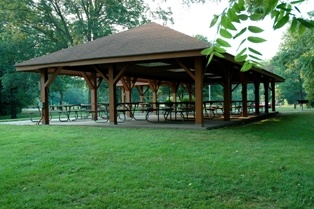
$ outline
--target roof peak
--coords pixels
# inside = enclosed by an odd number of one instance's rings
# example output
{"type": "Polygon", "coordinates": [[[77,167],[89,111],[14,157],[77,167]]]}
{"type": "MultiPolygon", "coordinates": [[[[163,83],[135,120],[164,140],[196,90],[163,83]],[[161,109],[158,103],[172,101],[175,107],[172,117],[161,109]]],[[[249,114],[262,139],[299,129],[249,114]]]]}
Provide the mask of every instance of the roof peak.
{"type": "Polygon", "coordinates": [[[143,56],[147,55],[168,53],[177,52],[185,52],[198,50],[200,51],[209,45],[202,41],[170,28],[154,22],[151,22],[134,28],[104,37],[79,45],[68,48],[40,57],[17,64],[16,66],[51,65],[58,63],[66,63],[84,60],[103,59],[117,57],[128,57],[140,55],[143,56]]]}

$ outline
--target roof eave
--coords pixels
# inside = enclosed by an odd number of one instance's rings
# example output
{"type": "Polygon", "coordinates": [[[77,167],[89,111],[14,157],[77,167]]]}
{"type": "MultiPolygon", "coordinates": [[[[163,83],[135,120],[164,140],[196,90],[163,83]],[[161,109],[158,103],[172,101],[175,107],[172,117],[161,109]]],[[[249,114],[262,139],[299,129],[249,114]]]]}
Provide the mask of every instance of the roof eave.
{"type": "Polygon", "coordinates": [[[120,63],[125,62],[146,61],[150,60],[169,59],[187,57],[195,57],[204,56],[200,54],[203,49],[197,49],[189,51],[172,52],[156,54],[147,54],[130,56],[118,57],[100,58],[96,59],[82,60],[64,62],[56,63],[34,64],[32,65],[23,65],[23,63],[17,64],[16,66],[16,70],[20,72],[26,71],[32,72],[41,69],[56,67],[71,66],[84,66],[88,65],[105,64],[120,63]]]}
{"type": "MultiPolygon", "coordinates": [[[[253,67],[252,70],[256,71],[257,72],[272,78],[277,82],[284,82],[285,80],[285,79],[275,74],[263,69],[253,67]]],[[[230,61],[236,64],[239,64],[241,66],[245,63],[239,63],[234,60],[234,56],[228,53],[225,53],[224,55],[226,60],[230,61]]]]}

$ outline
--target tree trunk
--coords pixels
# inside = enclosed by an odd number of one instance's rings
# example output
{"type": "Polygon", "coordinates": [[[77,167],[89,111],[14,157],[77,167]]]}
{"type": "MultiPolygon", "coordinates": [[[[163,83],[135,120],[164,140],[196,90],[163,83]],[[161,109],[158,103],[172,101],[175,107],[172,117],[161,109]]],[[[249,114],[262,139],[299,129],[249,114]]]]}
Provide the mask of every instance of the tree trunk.
{"type": "MultiPolygon", "coordinates": [[[[59,105],[62,105],[63,101],[63,97],[64,97],[63,91],[59,91],[60,97],[59,101],[59,105]]],[[[58,108],[62,111],[63,111],[63,107],[61,106],[58,108]]]]}
{"type": "Polygon", "coordinates": [[[17,117],[17,106],[15,102],[11,102],[11,106],[10,104],[11,108],[11,119],[16,119],[17,117]]]}
{"type": "Polygon", "coordinates": [[[63,91],[59,91],[60,95],[59,105],[62,105],[63,101],[64,95],[63,91]]]}
{"type": "Polygon", "coordinates": [[[300,83],[299,88],[300,92],[299,90],[300,96],[300,98],[298,99],[303,100],[304,98],[303,87],[303,83],[301,78],[299,79],[300,83]]]}

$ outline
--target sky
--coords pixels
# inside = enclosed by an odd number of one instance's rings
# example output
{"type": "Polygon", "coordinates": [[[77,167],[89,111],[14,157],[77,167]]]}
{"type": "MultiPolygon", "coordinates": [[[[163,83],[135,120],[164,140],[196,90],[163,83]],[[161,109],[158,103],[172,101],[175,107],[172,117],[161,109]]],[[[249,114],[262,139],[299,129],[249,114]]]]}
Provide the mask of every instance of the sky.
{"type": "MultiPolygon", "coordinates": [[[[212,18],[214,14],[220,14],[227,5],[228,1],[227,0],[223,0],[219,3],[208,1],[204,4],[194,4],[189,7],[181,4],[182,0],[170,0],[162,6],[170,6],[172,9],[174,21],[174,25],[166,25],[173,29],[191,36],[198,35],[202,35],[208,38],[209,42],[215,38],[217,30],[216,27],[210,28],[209,27],[212,18]]],[[[253,48],[257,50],[263,54],[263,59],[267,60],[272,58],[276,53],[283,37],[284,32],[286,31],[286,27],[273,31],[271,19],[269,18],[257,23],[253,23],[253,25],[258,26],[264,29],[265,31],[258,35],[266,39],[268,41],[263,43],[255,44],[253,48]]],[[[304,3],[297,7],[305,14],[307,11],[314,10],[314,5],[309,3],[304,3]]],[[[234,46],[227,52],[236,55],[236,50],[239,44],[243,38],[238,40],[229,42],[234,46]]],[[[245,26],[239,26],[241,29],[245,26]]]]}

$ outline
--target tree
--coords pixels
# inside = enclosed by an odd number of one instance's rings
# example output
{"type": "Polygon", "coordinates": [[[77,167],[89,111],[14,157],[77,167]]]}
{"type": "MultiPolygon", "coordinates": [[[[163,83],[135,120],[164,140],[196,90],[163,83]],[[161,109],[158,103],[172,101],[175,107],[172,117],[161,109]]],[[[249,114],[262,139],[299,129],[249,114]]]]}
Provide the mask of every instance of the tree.
{"type": "Polygon", "coordinates": [[[281,75],[286,78],[286,82],[280,85],[280,89],[282,93],[289,103],[293,103],[300,99],[304,99],[306,98],[314,102],[314,91],[313,87],[314,81],[314,45],[313,41],[314,37],[312,30],[307,29],[302,35],[296,34],[291,34],[287,33],[279,49],[279,51],[273,59],[271,60],[272,68],[276,70],[275,72],[281,75]]]}
{"type": "Polygon", "coordinates": [[[262,54],[257,50],[252,47],[252,44],[265,42],[266,40],[258,35],[259,33],[264,32],[262,28],[252,25],[244,26],[239,30],[237,26],[240,26],[249,21],[254,22],[262,20],[267,16],[271,17],[273,21],[273,26],[274,30],[278,29],[291,22],[289,31],[292,33],[296,33],[303,34],[306,28],[314,28],[314,25],[312,21],[304,19],[300,17],[300,11],[297,6],[298,4],[307,1],[305,0],[288,1],[270,0],[265,1],[257,0],[253,1],[249,0],[231,0],[228,8],[227,8],[220,14],[213,17],[210,27],[217,25],[218,38],[215,40],[210,48],[203,50],[203,54],[209,57],[208,63],[212,60],[213,56],[223,57],[223,54],[226,52],[226,48],[231,47],[227,40],[243,37],[239,45],[239,51],[235,58],[236,62],[244,62],[241,70],[244,71],[251,69],[253,66],[260,67],[261,56],[262,54]]]}
{"type": "Polygon", "coordinates": [[[0,98],[0,104],[1,110],[0,114],[11,114],[11,118],[16,118],[18,112],[21,108],[33,103],[35,98],[35,95],[38,94],[38,86],[37,84],[38,78],[33,74],[18,73],[15,71],[14,64],[22,59],[21,54],[17,54],[16,52],[23,49],[25,46],[25,44],[20,42],[11,40],[11,42],[4,42],[0,41],[0,98]]]}
{"type": "MultiPolygon", "coordinates": [[[[33,101],[24,102],[20,104],[19,101],[27,101],[22,97],[27,95],[19,94],[19,91],[26,92],[23,86],[29,77],[29,75],[15,73],[14,68],[15,63],[39,56],[66,48],[112,34],[122,30],[128,29],[150,21],[152,17],[172,22],[170,10],[163,10],[159,9],[152,11],[146,3],[142,0],[2,0],[0,3],[0,43],[9,46],[0,48],[1,52],[0,63],[1,67],[0,71],[1,81],[2,98],[0,104],[4,104],[14,106],[11,112],[13,117],[16,117],[17,106],[25,105],[33,101]]],[[[60,99],[59,103],[62,103],[63,96],[67,89],[74,85],[76,79],[68,78],[64,78],[60,76],[55,80],[50,92],[57,91],[60,95],[60,99]]],[[[36,93],[38,89],[37,82],[31,82],[36,85],[36,93]]]]}
{"type": "Polygon", "coordinates": [[[6,19],[7,25],[16,28],[29,36],[36,36],[38,41],[36,47],[44,51],[38,55],[47,53],[47,46],[50,52],[55,51],[89,41],[118,32],[119,31],[131,28],[150,21],[150,17],[157,18],[168,21],[172,21],[171,17],[172,13],[168,11],[161,10],[151,11],[148,6],[143,0],[133,0],[129,1],[123,0],[36,0],[2,0],[0,3],[0,15],[6,19]]]}

